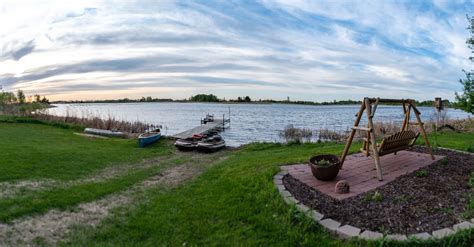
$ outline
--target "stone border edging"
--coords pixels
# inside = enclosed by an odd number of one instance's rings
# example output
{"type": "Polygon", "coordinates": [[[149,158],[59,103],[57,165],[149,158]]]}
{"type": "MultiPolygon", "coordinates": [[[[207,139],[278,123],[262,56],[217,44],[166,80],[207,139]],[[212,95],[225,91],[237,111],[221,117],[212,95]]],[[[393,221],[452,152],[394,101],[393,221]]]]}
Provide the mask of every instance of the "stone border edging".
{"type": "MultiPolygon", "coordinates": [[[[321,225],[328,231],[335,234],[341,238],[346,239],[356,237],[368,240],[377,240],[384,239],[400,241],[404,241],[410,238],[415,238],[420,240],[439,239],[452,235],[462,230],[470,229],[474,229],[474,218],[469,221],[464,221],[460,223],[456,224],[449,228],[445,228],[433,231],[431,234],[426,232],[406,235],[407,234],[391,234],[384,236],[383,233],[368,230],[362,231],[361,229],[351,225],[343,225],[339,222],[330,218],[325,218],[323,214],[306,206],[299,201],[287,190],[283,184],[283,177],[289,174],[287,170],[282,170],[273,177],[273,181],[279,192],[282,195],[285,202],[290,205],[295,204],[298,210],[314,220],[321,225]]],[[[441,149],[463,153],[471,155],[474,155],[473,153],[466,152],[445,148],[438,148],[441,149]]]]}
{"type": "Polygon", "coordinates": [[[446,150],[449,151],[456,152],[469,155],[474,155],[474,153],[472,153],[464,151],[454,149],[441,147],[437,147],[436,149],[446,150]]]}

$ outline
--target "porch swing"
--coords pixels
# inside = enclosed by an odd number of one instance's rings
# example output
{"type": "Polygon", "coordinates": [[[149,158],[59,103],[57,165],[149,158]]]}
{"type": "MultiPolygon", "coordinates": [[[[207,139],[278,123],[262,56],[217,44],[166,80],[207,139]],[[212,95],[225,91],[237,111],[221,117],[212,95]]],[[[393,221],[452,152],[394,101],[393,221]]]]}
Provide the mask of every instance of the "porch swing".
{"type": "Polygon", "coordinates": [[[365,97],[362,103],[359,111],[356,115],[356,119],[350,135],[347,141],[343,152],[340,159],[340,167],[342,167],[351,145],[356,132],[357,131],[365,131],[367,134],[363,141],[363,146],[361,150],[365,155],[373,157],[378,178],[381,182],[383,179],[379,157],[387,154],[394,153],[395,155],[399,151],[404,150],[414,145],[415,142],[421,132],[432,159],[436,159],[433,154],[424,128],[424,124],[421,120],[419,112],[415,105],[415,101],[410,99],[391,99],[369,98],[365,97]],[[377,144],[375,135],[374,126],[372,119],[374,116],[379,103],[402,104],[404,114],[404,118],[401,130],[389,136],[383,138],[379,145],[377,144]],[[364,112],[365,109],[368,120],[368,124],[367,127],[359,127],[360,121],[364,112]],[[410,115],[412,109],[417,119],[417,123],[410,123],[410,115]],[[409,125],[414,125],[419,126],[419,133],[409,129],[409,125]]]}

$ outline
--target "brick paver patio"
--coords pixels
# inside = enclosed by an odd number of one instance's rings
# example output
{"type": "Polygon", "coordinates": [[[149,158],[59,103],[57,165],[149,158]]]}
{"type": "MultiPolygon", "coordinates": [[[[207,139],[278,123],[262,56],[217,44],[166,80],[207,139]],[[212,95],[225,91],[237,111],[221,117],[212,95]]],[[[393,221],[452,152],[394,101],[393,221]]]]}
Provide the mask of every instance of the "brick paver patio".
{"type": "Polygon", "coordinates": [[[374,189],[395,180],[399,176],[411,173],[416,170],[429,165],[445,157],[436,155],[433,161],[428,154],[406,151],[401,151],[396,154],[390,154],[380,157],[381,165],[383,173],[383,181],[378,181],[376,174],[374,162],[371,157],[367,157],[361,153],[354,154],[347,157],[343,167],[334,181],[321,181],[316,179],[312,174],[310,168],[307,164],[301,164],[286,166],[282,166],[282,169],[287,170],[293,177],[319,191],[334,198],[339,200],[351,197],[374,189]],[[346,180],[350,186],[350,193],[344,194],[336,194],[334,191],[335,184],[341,180],[346,180]]]}

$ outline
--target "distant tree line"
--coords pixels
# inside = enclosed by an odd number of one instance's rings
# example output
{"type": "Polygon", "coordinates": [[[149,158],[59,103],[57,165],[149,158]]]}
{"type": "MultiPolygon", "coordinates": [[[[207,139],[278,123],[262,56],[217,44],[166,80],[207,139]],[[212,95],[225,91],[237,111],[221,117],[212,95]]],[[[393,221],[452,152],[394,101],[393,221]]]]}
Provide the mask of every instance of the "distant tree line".
{"type": "MultiPolygon", "coordinates": [[[[289,104],[312,105],[358,105],[362,103],[361,101],[351,100],[336,100],[323,102],[305,101],[291,101],[288,97],[287,100],[283,100],[263,99],[253,100],[248,96],[240,96],[234,99],[230,99],[220,98],[213,94],[199,94],[191,96],[187,99],[180,100],[176,100],[163,98],[142,97],[138,99],[133,99],[125,98],[121,99],[103,100],[87,100],[65,101],[56,101],[52,103],[121,103],[144,102],[210,102],[233,103],[243,103],[282,104],[289,104]]],[[[434,107],[434,100],[427,100],[425,101],[416,101],[417,106],[423,106],[434,107]]],[[[448,100],[443,100],[445,107],[451,107],[454,105],[448,100]]]]}
{"type": "Polygon", "coordinates": [[[143,97],[139,99],[131,99],[127,98],[117,99],[97,100],[75,100],[63,101],[65,100],[57,101],[52,102],[54,103],[59,103],[57,104],[66,103],[123,103],[144,102],[171,102],[175,101],[173,99],[157,98],[153,98],[149,96],[147,97],[143,97]]]}
{"type": "Polygon", "coordinates": [[[10,114],[14,115],[19,114],[28,114],[37,110],[49,107],[49,100],[44,96],[42,97],[38,94],[31,96],[26,96],[22,90],[17,90],[16,94],[12,92],[0,92],[0,114],[10,114]]]}
{"type": "Polygon", "coordinates": [[[49,104],[49,100],[44,96],[42,97],[38,94],[31,96],[27,97],[22,90],[17,90],[16,94],[12,92],[0,92],[0,104],[17,104],[36,103],[40,103],[49,104]]]}
{"type": "Polygon", "coordinates": [[[196,102],[220,102],[221,100],[216,96],[212,94],[196,94],[198,95],[191,96],[189,99],[189,101],[196,102]]]}
{"type": "Polygon", "coordinates": [[[251,98],[248,96],[240,97],[240,96],[236,99],[230,99],[229,102],[252,102],[251,98]]]}

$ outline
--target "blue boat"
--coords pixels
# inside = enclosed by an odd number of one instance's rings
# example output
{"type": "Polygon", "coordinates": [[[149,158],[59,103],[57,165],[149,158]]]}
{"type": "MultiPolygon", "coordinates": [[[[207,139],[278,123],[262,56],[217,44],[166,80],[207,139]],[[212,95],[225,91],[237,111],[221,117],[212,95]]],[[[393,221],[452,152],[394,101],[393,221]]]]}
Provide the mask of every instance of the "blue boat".
{"type": "Polygon", "coordinates": [[[161,135],[160,129],[154,129],[156,130],[149,131],[140,135],[139,134],[138,141],[140,147],[144,147],[148,145],[152,144],[156,142],[160,139],[161,135]]]}

